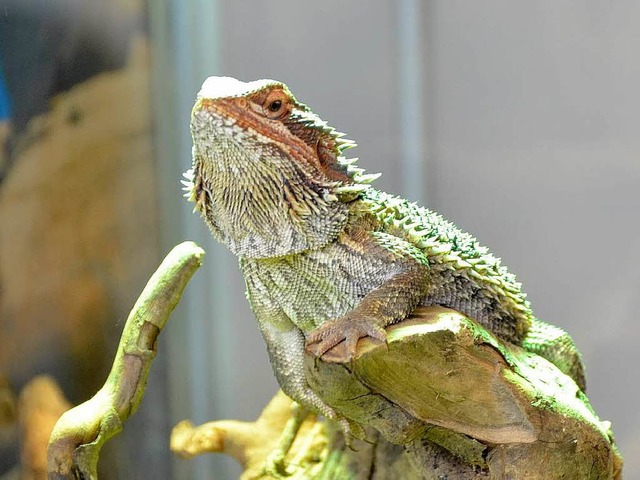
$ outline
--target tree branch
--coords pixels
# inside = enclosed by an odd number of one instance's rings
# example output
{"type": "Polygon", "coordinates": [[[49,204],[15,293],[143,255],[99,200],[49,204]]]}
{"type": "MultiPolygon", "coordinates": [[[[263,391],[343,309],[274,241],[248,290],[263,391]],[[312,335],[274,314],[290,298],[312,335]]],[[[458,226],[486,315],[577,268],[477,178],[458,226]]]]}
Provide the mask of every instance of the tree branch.
{"type": "MultiPolygon", "coordinates": [[[[457,312],[439,307],[418,308],[409,319],[387,328],[387,345],[360,340],[356,360],[346,364],[330,363],[332,355],[341,358],[340,344],[319,360],[310,356],[306,357],[307,378],[311,386],[328,404],[354,424],[353,432],[365,431],[367,439],[353,441],[353,450],[347,447],[335,422],[309,419],[285,458],[285,469],[290,479],[335,478],[478,479],[501,478],[621,478],[622,460],[615,445],[609,423],[600,421],[576,383],[543,358],[499,341],[481,326],[457,312]]],[[[182,425],[183,443],[176,449],[191,455],[214,451],[228,453],[241,460],[245,470],[242,478],[273,478],[264,467],[270,452],[256,449],[257,444],[273,449],[278,447],[278,436],[292,412],[287,405],[275,399],[256,422],[238,427],[228,421],[212,422],[201,427],[182,425]],[[201,439],[214,430],[218,436],[215,449],[201,439]],[[263,427],[271,419],[278,419],[277,429],[263,427]]]]}
{"type": "Polygon", "coordinates": [[[97,479],[97,465],[101,447],[107,440],[121,431],[125,420],[136,411],[142,399],[152,361],[156,354],[156,341],[170,314],[177,304],[186,285],[201,263],[204,251],[193,242],[183,242],[171,251],[150,279],[133,308],[126,322],[111,371],[104,385],[93,398],[64,413],[55,426],[50,439],[48,451],[49,479],[63,479],[72,478],[97,479]]]}

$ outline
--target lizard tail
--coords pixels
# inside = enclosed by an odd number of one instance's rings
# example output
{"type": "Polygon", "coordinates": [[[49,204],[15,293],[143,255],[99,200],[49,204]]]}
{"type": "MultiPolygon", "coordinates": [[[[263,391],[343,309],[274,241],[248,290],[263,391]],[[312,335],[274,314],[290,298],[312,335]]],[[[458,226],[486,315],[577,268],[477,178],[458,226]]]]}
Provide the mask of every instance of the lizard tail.
{"type": "Polygon", "coordinates": [[[522,342],[522,346],[528,351],[543,357],[555,365],[561,371],[572,378],[584,393],[586,390],[586,385],[585,370],[581,355],[572,338],[562,329],[534,318],[530,328],[522,342]]]}

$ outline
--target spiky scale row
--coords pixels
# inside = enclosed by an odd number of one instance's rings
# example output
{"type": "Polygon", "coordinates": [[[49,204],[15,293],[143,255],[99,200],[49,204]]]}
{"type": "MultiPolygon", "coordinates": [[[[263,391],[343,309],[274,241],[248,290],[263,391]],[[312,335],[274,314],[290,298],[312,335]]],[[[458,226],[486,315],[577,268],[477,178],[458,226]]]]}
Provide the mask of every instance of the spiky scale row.
{"type": "Polygon", "coordinates": [[[188,201],[192,202],[196,202],[196,194],[194,182],[194,172],[192,167],[183,173],[184,180],[180,180],[183,186],[182,190],[185,191],[184,196],[188,201]]]}
{"type": "Polygon", "coordinates": [[[529,322],[532,317],[530,306],[513,274],[500,264],[500,260],[489,253],[486,247],[481,246],[474,237],[460,230],[438,214],[401,198],[368,188],[364,193],[363,203],[382,223],[403,236],[427,255],[431,264],[437,264],[456,272],[491,292],[500,302],[504,308],[524,317],[529,322]]]}
{"type": "Polygon", "coordinates": [[[328,135],[335,140],[337,148],[340,154],[349,149],[358,146],[354,141],[347,138],[345,133],[337,131],[336,129],[328,124],[305,106],[303,104],[300,109],[294,109],[291,113],[291,119],[298,123],[320,131],[328,135]]]}

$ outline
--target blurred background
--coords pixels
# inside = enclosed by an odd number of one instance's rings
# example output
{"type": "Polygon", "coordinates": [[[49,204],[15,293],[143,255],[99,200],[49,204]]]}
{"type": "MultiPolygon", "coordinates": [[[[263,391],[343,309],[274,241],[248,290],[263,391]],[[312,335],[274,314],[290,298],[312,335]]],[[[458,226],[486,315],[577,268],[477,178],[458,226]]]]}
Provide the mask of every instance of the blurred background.
{"type": "Polygon", "coordinates": [[[231,75],[246,81],[266,77],[285,81],[300,100],[361,145],[356,151],[367,171],[384,173],[377,186],[428,205],[478,237],[520,278],[538,317],[569,330],[583,353],[587,367],[588,395],[599,417],[612,421],[628,478],[640,478],[639,348],[640,326],[636,305],[640,296],[640,29],[640,2],[602,0],[515,2],[508,0],[477,2],[458,0],[247,1],[219,0],[0,0],[0,478],[18,478],[21,391],[37,374],[51,375],[74,405],[90,397],[104,382],[128,311],[166,251],[184,239],[196,240],[208,254],[163,334],[144,401],[119,437],[108,443],[101,460],[102,479],[236,479],[239,470],[232,460],[218,456],[188,460],[176,459],[168,450],[169,429],[179,420],[254,419],[277,389],[262,340],[244,297],[244,286],[234,258],[214,241],[181,195],[179,179],[190,164],[189,112],[197,91],[207,75],[231,75]]]}

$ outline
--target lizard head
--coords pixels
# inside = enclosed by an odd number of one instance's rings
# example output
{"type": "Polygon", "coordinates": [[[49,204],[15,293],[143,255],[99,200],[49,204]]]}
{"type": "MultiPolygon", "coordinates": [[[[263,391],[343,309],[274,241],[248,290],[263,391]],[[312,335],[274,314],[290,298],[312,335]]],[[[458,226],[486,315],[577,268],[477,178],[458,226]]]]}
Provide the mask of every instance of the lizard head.
{"type": "Polygon", "coordinates": [[[348,203],[359,197],[377,175],[368,175],[354,165],[355,159],[345,159],[343,152],[356,145],[324,122],[305,105],[297,101],[285,84],[271,80],[260,80],[246,83],[229,77],[208,77],[198,94],[191,116],[191,131],[193,139],[193,166],[185,175],[186,196],[195,203],[216,238],[228,246],[234,254],[256,258],[281,256],[319,247],[333,241],[346,225],[348,214],[348,203]]]}

